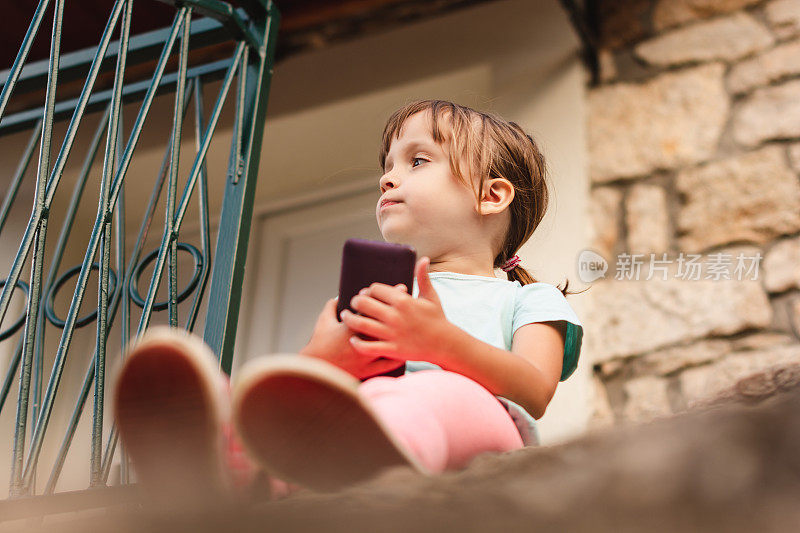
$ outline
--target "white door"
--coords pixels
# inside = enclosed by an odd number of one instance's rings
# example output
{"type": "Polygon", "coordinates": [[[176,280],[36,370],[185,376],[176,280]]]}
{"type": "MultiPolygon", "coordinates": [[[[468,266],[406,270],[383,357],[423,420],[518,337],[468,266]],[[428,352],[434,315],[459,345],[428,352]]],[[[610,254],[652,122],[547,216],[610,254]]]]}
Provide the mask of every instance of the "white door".
{"type": "Polygon", "coordinates": [[[348,238],[362,238],[383,241],[376,222],[375,208],[379,195],[375,192],[353,194],[343,199],[331,200],[254,220],[252,246],[248,253],[248,264],[244,279],[243,298],[233,369],[238,368],[244,361],[262,354],[285,352],[295,353],[306,344],[325,301],[338,295],[342,251],[344,243],[348,238]]]}

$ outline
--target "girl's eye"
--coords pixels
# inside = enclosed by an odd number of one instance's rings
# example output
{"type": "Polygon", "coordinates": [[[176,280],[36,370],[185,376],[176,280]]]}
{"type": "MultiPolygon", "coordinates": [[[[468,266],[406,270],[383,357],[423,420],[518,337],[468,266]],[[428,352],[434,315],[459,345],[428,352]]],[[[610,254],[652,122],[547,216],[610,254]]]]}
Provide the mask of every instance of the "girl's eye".
{"type": "Polygon", "coordinates": [[[422,158],[416,157],[414,158],[412,158],[412,167],[414,167],[413,162],[417,160],[422,161],[428,161],[422,158]]]}

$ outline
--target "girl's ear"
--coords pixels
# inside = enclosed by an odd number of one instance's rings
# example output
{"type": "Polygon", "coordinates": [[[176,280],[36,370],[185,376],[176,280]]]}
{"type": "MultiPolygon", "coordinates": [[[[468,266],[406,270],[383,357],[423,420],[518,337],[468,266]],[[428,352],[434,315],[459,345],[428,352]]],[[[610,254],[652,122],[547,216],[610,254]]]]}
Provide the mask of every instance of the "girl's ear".
{"type": "Polygon", "coordinates": [[[515,194],[513,184],[505,178],[490,178],[485,181],[481,199],[481,212],[484,214],[501,213],[512,202],[515,194]]]}

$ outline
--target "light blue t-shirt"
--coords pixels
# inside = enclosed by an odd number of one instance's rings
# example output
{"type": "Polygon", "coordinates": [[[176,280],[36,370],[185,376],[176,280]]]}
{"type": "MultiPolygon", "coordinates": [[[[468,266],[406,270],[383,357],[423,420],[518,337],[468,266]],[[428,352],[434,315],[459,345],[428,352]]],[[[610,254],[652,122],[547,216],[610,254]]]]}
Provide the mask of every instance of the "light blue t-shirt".
{"type": "MultiPolygon", "coordinates": [[[[566,321],[566,333],[562,371],[559,381],[564,381],[575,371],[579,357],[583,333],[582,325],[574,311],[558,288],[551,284],[540,282],[523,285],[517,281],[451,272],[430,272],[429,276],[439,298],[445,315],[448,320],[474,337],[496,347],[510,351],[514,332],[520,327],[529,323],[561,320],[566,321]]],[[[495,396],[505,406],[518,429],[525,445],[537,445],[540,441],[534,417],[519,405],[501,396],[495,396]]],[[[407,361],[406,373],[422,370],[441,368],[436,365],[425,361],[407,361]]],[[[415,277],[412,296],[417,297],[419,292],[418,285],[415,277]]]]}

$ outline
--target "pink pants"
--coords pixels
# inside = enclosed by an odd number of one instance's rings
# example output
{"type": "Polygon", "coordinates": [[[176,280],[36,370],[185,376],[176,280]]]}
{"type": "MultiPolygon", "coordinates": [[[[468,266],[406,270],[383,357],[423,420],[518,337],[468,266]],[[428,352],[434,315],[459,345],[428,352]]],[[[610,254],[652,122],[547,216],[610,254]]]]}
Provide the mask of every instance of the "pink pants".
{"type": "Polygon", "coordinates": [[[367,380],[360,385],[359,390],[390,430],[434,473],[463,468],[477,455],[483,452],[504,452],[524,447],[521,436],[506,409],[493,394],[473,380],[454,372],[433,369],[417,371],[397,377],[378,376],[367,380]]]}
{"type": "MultiPolygon", "coordinates": [[[[368,379],[359,385],[359,393],[364,397],[393,434],[433,473],[463,468],[476,456],[484,452],[504,452],[522,448],[523,444],[520,434],[504,406],[485,388],[469,378],[450,371],[433,369],[417,371],[397,377],[380,376],[368,379]]],[[[284,497],[299,487],[274,478],[269,479],[274,497],[284,497]]],[[[228,459],[236,470],[236,452],[228,459]]],[[[238,444],[232,450],[241,453],[238,444]]]]}

